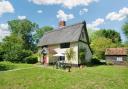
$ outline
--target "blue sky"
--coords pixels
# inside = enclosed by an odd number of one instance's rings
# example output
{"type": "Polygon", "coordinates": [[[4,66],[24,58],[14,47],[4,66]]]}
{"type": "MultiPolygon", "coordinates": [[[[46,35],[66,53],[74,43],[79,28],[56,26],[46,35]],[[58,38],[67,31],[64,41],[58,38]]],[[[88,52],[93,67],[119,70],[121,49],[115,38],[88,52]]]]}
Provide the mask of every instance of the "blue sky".
{"type": "Polygon", "coordinates": [[[61,20],[66,20],[67,24],[71,24],[83,21],[84,19],[87,23],[88,28],[98,29],[100,28],[104,28],[108,29],[109,28],[114,29],[119,32],[120,32],[123,40],[124,40],[124,37],[122,32],[121,29],[122,24],[125,22],[126,17],[128,14],[128,0],[1,0],[0,3],[0,33],[2,33],[0,37],[3,38],[4,34],[7,34],[7,29],[8,27],[6,23],[7,23],[7,21],[15,19],[21,19],[21,20],[26,18],[32,21],[37,23],[41,27],[47,25],[54,26],[52,27],[57,27],[58,25],[58,21],[61,20]]]}

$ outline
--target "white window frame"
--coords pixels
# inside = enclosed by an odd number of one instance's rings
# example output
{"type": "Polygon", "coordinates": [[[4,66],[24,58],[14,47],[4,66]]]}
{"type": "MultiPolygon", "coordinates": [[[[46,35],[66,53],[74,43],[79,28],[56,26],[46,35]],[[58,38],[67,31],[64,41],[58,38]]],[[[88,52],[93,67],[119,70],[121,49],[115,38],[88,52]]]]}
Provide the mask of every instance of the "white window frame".
{"type": "Polygon", "coordinates": [[[117,57],[117,61],[121,62],[122,60],[123,62],[123,58],[121,57],[117,57]]]}

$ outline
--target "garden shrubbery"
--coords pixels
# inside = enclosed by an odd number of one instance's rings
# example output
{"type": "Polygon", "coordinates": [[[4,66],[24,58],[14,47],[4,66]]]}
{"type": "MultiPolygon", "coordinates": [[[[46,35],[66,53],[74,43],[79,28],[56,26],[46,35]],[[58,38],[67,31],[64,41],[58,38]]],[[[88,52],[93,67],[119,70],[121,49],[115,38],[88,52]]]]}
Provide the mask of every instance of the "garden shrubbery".
{"type": "Polygon", "coordinates": [[[33,55],[25,58],[25,62],[29,64],[33,64],[38,62],[38,58],[35,56],[33,55]]]}
{"type": "Polygon", "coordinates": [[[111,60],[111,59],[105,63],[108,65],[114,65],[114,64],[111,60]]]}
{"type": "Polygon", "coordinates": [[[0,71],[4,71],[14,69],[15,67],[15,65],[9,62],[0,62],[0,71]]]}
{"type": "Polygon", "coordinates": [[[101,64],[100,60],[96,59],[97,58],[92,58],[91,61],[92,64],[101,64]]]}
{"type": "Polygon", "coordinates": [[[31,56],[32,55],[32,51],[28,50],[22,50],[22,51],[18,53],[18,56],[19,62],[25,63],[25,58],[31,56]]]}
{"type": "Polygon", "coordinates": [[[10,51],[4,54],[3,59],[5,61],[9,61],[15,63],[25,63],[25,60],[23,60],[27,57],[31,56],[32,55],[32,51],[28,50],[20,50],[18,51],[10,51]]]}

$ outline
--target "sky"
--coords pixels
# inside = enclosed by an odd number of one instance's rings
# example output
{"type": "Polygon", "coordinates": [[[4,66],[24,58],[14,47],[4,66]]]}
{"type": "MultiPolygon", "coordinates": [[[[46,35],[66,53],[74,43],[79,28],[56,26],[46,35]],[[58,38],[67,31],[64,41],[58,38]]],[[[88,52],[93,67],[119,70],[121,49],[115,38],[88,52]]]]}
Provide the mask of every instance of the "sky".
{"type": "Polygon", "coordinates": [[[87,24],[87,28],[91,28],[95,30],[102,29],[113,29],[120,33],[123,41],[125,40],[124,35],[121,29],[125,21],[128,14],[128,0],[0,0],[0,40],[6,36],[7,35],[9,35],[9,30],[8,32],[9,27],[7,23],[9,21],[14,19],[18,19],[22,20],[27,18],[33,22],[35,22],[40,25],[39,26],[39,27],[48,26],[52,26],[55,28],[59,27],[58,26],[58,22],[62,20],[65,20],[67,25],[78,23],[85,20],[87,24]]]}

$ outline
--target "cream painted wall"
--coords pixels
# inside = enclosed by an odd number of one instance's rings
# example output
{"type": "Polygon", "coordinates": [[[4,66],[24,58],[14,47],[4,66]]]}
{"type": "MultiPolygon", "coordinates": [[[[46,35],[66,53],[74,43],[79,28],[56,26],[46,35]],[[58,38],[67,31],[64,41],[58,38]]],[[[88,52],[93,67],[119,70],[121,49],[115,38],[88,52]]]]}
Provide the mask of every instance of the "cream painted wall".
{"type": "MultiPolygon", "coordinates": [[[[78,64],[78,42],[73,42],[71,43],[70,44],[70,48],[74,48],[73,49],[75,53],[75,56],[73,60],[71,60],[71,63],[74,64],[78,64]]],[[[54,57],[52,53],[49,52],[48,58],[49,56],[48,60],[49,58],[49,63],[51,63],[57,61],[57,57],[54,57]]],[[[48,47],[49,51],[51,49],[52,50],[53,49],[60,48],[60,44],[55,44],[57,45],[49,45],[48,47]]],[[[69,63],[69,62],[66,57],[66,54],[65,57],[65,62],[68,63],[69,63]]]]}
{"type": "Polygon", "coordinates": [[[53,63],[57,61],[58,57],[52,56],[57,53],[51,52],[55,50],[54,49],[61,47],[60,46],[59,44],[54,44],[56,45],[49,45],[48,48],[49,54],[48,52],[48,57],[49,63],[53,63]],[[50,50],[51,50],[51,51],[50,52],[50,50]]]}

